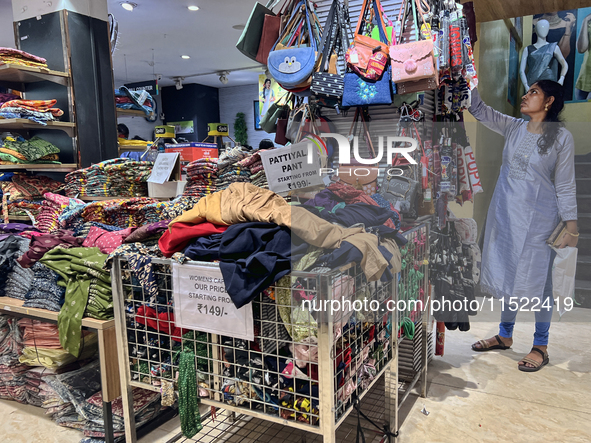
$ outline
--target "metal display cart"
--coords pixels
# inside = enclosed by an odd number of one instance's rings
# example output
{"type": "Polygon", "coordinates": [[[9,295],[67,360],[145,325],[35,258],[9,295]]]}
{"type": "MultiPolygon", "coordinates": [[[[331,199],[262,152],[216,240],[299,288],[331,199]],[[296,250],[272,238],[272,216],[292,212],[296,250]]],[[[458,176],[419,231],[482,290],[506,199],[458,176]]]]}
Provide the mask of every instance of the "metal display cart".
{"type": "MultiPolygon", "coordinates": [[[[351,264],[332,270],[312,272],[294,271],[257,296],[252,303],[255,331],[254,342],[209,333],[177,328],[173,321],[172,260],[153,259],[151,265],[158,289],[156,294],[144,287],[126,257],[117,258],[113,263],[112,276],[126,438],[127,443],[136,441],[131,392],[134,387],[160,391],[162,383],[174,383],[178,376],[178,354],[181,349],[189,349],[195,353],[199,392],[203,404],[276,423],[322,436],[324,442],[334,443],[336,430],[381,377],[385,374],[385,400],[389,428],[395,432],[399,429],[398,416],[399,405],[419,380],[423,383],[423,396],[426,391],[426,350],[419,356],[419,363],[411,377],[402,374],[399,367],[405,355],[398,349],[413,328],[415,338],[421,336],[426,349],[428,276],[427,272],[429,225],[423,224],[403,233],[409,243],[401,250],[403,271],[386,282],[368,282],[359,265],[351,264]],[[305,301],[316,302],[316,307],[332,300],[342,301],[340,309],[317,310],[309,305],[302,309],[305,301]],[[405,308],[398,312],[392,308],[397,306],[405,308]]],[[[186,266],[216,268],[216,263],[187,262],[186,266]]]]}

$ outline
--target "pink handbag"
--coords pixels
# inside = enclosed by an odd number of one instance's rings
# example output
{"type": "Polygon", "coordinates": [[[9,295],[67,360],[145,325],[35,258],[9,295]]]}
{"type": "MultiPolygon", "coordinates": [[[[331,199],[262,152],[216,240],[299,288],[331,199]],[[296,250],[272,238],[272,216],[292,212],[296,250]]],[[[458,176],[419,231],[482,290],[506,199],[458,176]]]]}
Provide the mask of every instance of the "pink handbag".
{"type": "Polygon", "coordinates": [[[396,83],[421,80],[429,78],[437,79],[437,73],[434,52],[433,40],[421,40],[423,41],[414,42],[392,46],[390,48],[390,54],[392,70],[392,81],[396,83]]]}

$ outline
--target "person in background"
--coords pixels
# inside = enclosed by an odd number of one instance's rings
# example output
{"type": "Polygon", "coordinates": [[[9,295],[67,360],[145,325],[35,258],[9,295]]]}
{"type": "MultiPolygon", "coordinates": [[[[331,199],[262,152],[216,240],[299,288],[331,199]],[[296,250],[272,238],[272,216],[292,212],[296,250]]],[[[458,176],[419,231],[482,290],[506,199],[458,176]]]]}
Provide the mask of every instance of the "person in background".
{"type": "Polygon", "coordinates": [[[487,127],[505,137],[500,174],[488,212],[482,258],[481,290],[503,301],[498,335],[473,344],[472,349],[478,352],[509,349],[513,342],[512,336],[518,310],[535,311],[535,330],[532,350],[518,364],[518,370],[526,372],[536,372],[549,362],[547,349],[550,325],[554,303],[552,280],[552,264],[556,253],[545,243],[561,219],[566,222],[566,232],[559,247],[576,247],[578,239],[576,187],[574,158],[575,150],[573,135],[565,128],[559,116],[564,107],[564,89],[559,83],[549,80],[540,80],[532,85],[522,99],[520,112],[529,117],[530,121],[505,115],[486,105],[481,99],[477,89],[472,90],[470,113],[487,127]]]}
{"type": "Polygon", "coordinates": [[[118,138],[128,139],[129,137],[129,128],[124,124],[118,124],[117,127],[118,134],[118,138]]]}
{"type": "Polygon", "coordinates": [[[259,144],[258,150],[268,149],[274,149],[275,147],[273,141],[272,141],[269,139],[263,139],[259,144]]]}

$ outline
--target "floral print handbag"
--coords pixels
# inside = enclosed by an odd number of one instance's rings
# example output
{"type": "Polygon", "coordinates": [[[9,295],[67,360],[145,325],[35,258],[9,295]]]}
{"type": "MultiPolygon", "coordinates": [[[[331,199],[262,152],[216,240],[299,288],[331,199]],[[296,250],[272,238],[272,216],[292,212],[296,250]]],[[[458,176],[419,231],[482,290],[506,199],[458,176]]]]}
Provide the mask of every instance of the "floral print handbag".
{"type": "Polygon", "coordinates": [[[393,83],[391,83],[391,70],[389,66],[380,79],[376,81],[365,79],[357,74],[351,72],[345,74],[344,85],[344,90],[342,100],[342,106],[347,107],[376,105],[388,105],[392,103],[392,96],[395,91],[392,90],[393,83]]]}

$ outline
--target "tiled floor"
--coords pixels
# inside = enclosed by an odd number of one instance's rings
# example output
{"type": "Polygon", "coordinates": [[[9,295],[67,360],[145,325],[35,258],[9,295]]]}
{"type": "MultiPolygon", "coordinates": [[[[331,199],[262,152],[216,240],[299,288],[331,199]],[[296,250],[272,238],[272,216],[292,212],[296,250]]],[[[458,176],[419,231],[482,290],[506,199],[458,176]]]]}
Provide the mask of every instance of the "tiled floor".
{"type": "MultiPolygon", "coordinates": [[[[498,306],[495,312],[481,312],[473,321],[469,332],[446,331],[445,356],[435,358],[429,366],[428,398],[411,397],[403,411],[403,422],[398,443],[535,442],[590,443],[591,436],[591,310],[576,309],[559,320],[557,314],[550,331],[550,364],[538,373],[524,373],[517,370],[517,363],[531,348],[533,329],[533,315],[519,314],[514,334],[514,345],[511,350],[480,353],[471,352],[470,344],[481,338],[493,336],[498,332],[498,306]],[[424,405],[429,415],[420,412],[424,405]]],[[[320,437],[267,422],[242,416],[233,425],[221,412],[214,424],[206,419],[204,429],[192,439],[176,438],[181,429],[177,417],[142,439],[139,443],[163,443],[177,441],[181,443],[246,442],[322,442],[320,437]]],[[[81,437],[80,432],[57,427],[37,408],[0,400],[0,441],[10,443],[77,443],[81,437]]],[[[354,413],[339,430],[337,443],[355,442],[356,418],[354,413]]],[[[368,396],[363,403],[363,409],[379,416],[382,411],[379,398],[368,396]]],[[[380,437],[366,430],[366,443],[378,443],[380,437]]]]}

